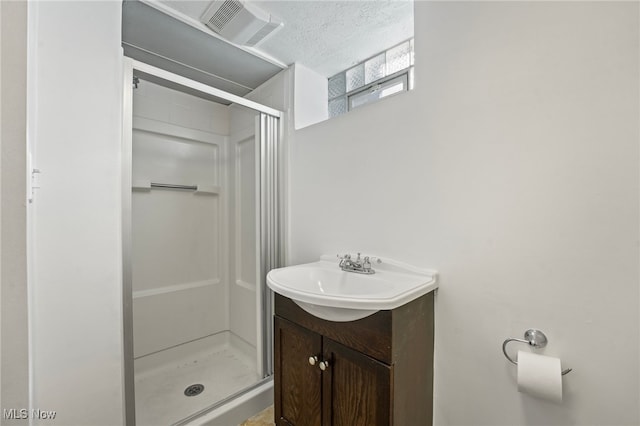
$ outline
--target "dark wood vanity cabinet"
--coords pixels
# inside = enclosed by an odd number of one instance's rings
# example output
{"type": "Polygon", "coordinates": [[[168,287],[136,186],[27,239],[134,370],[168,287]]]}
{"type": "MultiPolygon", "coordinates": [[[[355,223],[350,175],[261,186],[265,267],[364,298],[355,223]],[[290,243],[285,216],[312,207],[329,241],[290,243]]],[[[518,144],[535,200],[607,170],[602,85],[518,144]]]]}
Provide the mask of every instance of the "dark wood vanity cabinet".
{"type": "Polygon", "coordinates": [[[381,311],[360,320],[348,322],[335,322],[323,320],[304,311],[289,299],[276,294],[275,303],[274,373],[275,383],[275,419],[277,425],[310,426],[428,426],[432,424],[433,357],[433,293],[429,293],[405,305],[390,311],[381,311]],[[328,362],[328,366],[322,371],[320,362],[328,362]],[[317,356],[314,366],[308,360],[317,356]]]}

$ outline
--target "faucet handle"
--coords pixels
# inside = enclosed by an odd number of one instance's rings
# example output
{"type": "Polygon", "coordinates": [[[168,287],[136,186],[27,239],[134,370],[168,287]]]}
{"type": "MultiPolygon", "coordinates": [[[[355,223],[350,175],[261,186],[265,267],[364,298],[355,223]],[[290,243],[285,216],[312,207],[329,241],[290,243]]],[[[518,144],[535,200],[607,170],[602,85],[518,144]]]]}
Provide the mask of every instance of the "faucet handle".
{"type": "Polygon", "coordinates": [[[337,258],[340,260],[347,260],[351,259],[351,255],[349,254],[342,255],[338,254],[337,253],[337,258]]]}
{"type": "Polygon", "coordinates": [[[365,256],[362,263],[363,270],[367,273],[372,273],[376,272],[372,269],[372,262],[381,263],[381,261],[379,258],[371,256],[365,256]]]}

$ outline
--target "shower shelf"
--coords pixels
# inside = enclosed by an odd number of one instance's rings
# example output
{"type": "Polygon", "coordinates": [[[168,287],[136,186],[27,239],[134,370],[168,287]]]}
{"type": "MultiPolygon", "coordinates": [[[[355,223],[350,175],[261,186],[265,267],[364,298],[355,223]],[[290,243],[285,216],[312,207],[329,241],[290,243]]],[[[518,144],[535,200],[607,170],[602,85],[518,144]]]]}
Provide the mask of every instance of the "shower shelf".
{"type": "Polygon", "coordinates": [[[216,185],[185,185],[175,184],[159,183],[147,181],[134,181],[132,185],[132,190],[137,191],[149,191],[154,188],[166,189],[181,190],[194,191],[195,193],[214,194],[220,194],[220,187],[216,185]]]}

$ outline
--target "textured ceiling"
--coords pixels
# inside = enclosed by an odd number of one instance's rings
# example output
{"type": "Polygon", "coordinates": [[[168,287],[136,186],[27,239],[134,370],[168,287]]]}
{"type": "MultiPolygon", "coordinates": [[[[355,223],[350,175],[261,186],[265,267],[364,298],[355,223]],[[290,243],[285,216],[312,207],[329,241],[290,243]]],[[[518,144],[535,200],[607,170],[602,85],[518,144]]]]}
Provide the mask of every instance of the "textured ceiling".
{"type": "MultiPolygon", "coordinates": [[[[316,0],[278,1],[260,0],[251,3],[281,19],[284,23],[284,27],[255,47],[257,50],[287,65],[298,62],[327,77],[331,76],[351,66],[407,39],[413,37],[413,2],[409,0],[375,0],[341,1],[316,0]]],[[[197,22],[212,1],[179,1],[161,0],[162,5],[197,22]]]]}

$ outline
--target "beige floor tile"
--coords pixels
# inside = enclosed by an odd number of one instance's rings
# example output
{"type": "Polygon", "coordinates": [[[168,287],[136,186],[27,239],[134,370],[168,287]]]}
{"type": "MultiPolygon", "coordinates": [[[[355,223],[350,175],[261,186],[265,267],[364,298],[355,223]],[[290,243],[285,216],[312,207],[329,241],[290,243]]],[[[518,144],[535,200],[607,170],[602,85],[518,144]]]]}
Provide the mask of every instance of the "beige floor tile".
{"type": "Polygon", "coordinates": [[[261,412],[242,423],[240,426],[275,426],[274,419],[274,407],[270,406],[261,412]]]}

